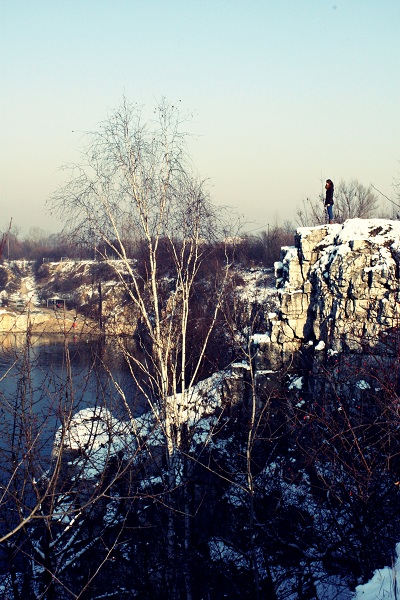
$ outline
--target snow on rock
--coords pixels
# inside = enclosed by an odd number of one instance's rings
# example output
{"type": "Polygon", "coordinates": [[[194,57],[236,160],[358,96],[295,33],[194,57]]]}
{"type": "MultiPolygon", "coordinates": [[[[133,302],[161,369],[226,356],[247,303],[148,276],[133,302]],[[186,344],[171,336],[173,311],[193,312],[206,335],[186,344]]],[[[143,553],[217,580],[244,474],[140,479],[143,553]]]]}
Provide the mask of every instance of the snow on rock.
{"type": "Polygon", "coordinates": [[[258,333],[251,336],[252,342],[256,345],[264,344],[272,342],[271,341],[270,335],[271,334],[267,333],[262,334],[258,333]]]}
{"type": "Polygon", "coordinates": [[[24,291],[24,295],[25,299],[28,304],[32,304],[34,306],[40,306],[40,301],[36,284],[35,280],[32,274],[22,279],[22,287],[24,291]]]}
{"type": "Polygon", "coordinates": [[[316,348],[329,352],[362,352],[366,344],[379,353],[382,349],[382,337],[395,328],[400,320],[400,286],[399,281],[400,259],[400,221],[381,219],[349,219],[343,225],[338,224],[296,229],[295,246],[282,248],[280,261],[275,264],[275,272],[280,300],[279,317],[269,321],[270,346],[275,346],[272,351],[268,349],[269,356],[258,356],[258,368],[280,368],[285,364],[285,360],[297,352],[307,343],[320,341],[316,348]]]}
{"type": "Polygon", "coordinates": [[[241,279],[243,280],[243,284],[237,283],[236,286],[236,291],[237,295],[250,304],[262,304],[271,300],[272,297],[276,296],[276,290],[272,270],[267,268],[252,268],[254,269],[240,270],[239,274],[241,279]]]}
{"type": "Polygon", "coordinates": [[[108,460],[119,453],[134,453],[136,446],[136,438],[129,423],[114,418],[110,411],[104,407],[84,408],[75,414],[66,428],[60,427],[56,433],[54,443],[53,454],[57,455],[61,446],[71,451],[75,451],[80,458],[75,464],[79,462],[82,469],[81,477],[88,480],[93,479],[103,472],[108,460]]]}
{"type": "Polygon", "coordinates": [[[303,388],[304,382],[304,377],[300,376],[292,376],[290,380],[288,387],[288,389],[295,389],[300,390],[303,388]]]}
{"type": "MultiPolygon", "coordinates": [[[[97,406],[83,409],[75,414],[67,425],[59,428],[56,433],[53,446],[53,456],[57,456],[62,447],[65,454],[64,460],[73,461],[75,470],[81,479],[93,480],[99,477],[106,467],[109,460],[117,456],[132,458],[137,454],[140,441],[146,440],[146,448],[164,448],[165,438],[158,416],[150,410],[131,421],[122,421],[114,417],[106,407],[97,406]]],[[[213,428],[218,420],[218,410],[223,400],[223,388],[230,375],[234,381],[236,374],[222,371],[214,374],[189,389],[183,399],[180,393],[174,398],[169,398],[169,402],[175,406],[179,419],[193,429],[193,445],[206,443],[211,437],[213,428]]]]}

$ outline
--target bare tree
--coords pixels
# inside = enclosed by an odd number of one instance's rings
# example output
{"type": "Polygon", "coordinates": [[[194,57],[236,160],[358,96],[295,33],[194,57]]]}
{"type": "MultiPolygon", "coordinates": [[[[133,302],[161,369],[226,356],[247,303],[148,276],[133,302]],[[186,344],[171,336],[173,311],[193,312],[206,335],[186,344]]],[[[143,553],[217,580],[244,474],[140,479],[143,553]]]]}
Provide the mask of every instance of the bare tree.
{"type": "Polygon", "coordinates": [[[186,155],[185,142],[186,135],[180,132],[182,121],[177,109],[169,106],[163,101],[156,109],[157,122],[143,123],[140,110],[124,101],[123,105],[113,113],[107,121],[101,124],[99,131],[89,136],[90,142],[81,165],[73,168],[74,174],[69,183],[54,195],[52,207],[67,216],[69,228],[104,244],[123,262],[129,274],[129,282],[122,278],[117,266],[115,272],[124,286],[145,333],[144,358],[129,357],[144,375],[149,376],[149,363],[152,367],[149,388],[157,392],[152,398],[137,377],[137,382],[152,404],[154,412],[163,423],[169,454],[180,445],[186,395],[195,381],[221,301],[223,288],[221,279],[216,281],[210,326],[198,348],[198,359],[188,379],[187,336],[191,296],[196,284],[196,277],[208,246],[204,242],[212,239],[218,228],[217,214],[209,199],[203,183],[192,176],[186,155]],[[132,239],[143,242],[145,248],[144,265],[135,266],[127,255],[124,242],[127,226],[132,239]],[[163,248],[169,255],[171,268],[167,281],[160,281],[160,254],[163,248]]]}
{"type": "Polygon", "coordinates": [[[394,188],[395,192],[395,197],[397,198],[397,202],[390,198],[385,194],[372,185],[371,186],[375,191],[388,201],[391,205],[391,214],[388,218],[398,219],[400,216],[399,210],[400,206],[400,181],[395,179],[392,187],[394,188]]]}
{"type": "Polygon", "coordinates": [[[3,233],[0,239],[0,261],[1,261],[3,254],[6,243],[7,244],[9,236],[11,229],[12,224],[12,220],[11,218],[8,229],[3,233]]]}
{"type": "MultiPolygon", "coordinates": [[[[216,267],[213,280],[208,282],[208,297],[194,346],[190,343],[189,328],[195,326],[191,323],[193,301],[198,287],[200,270],[214,239],[227,237],[217,211],[212,204],[203,182],[193,175],[186,147],[187,134],[181,131],[184,122],[177,108],[162,101],[154,112],[154,120],[145,122],[140,109],[125,101],[94,133],[89,134],[80,165],[71,165],[71,180],[52,197],[52,208],[66,217],[68,229],[75,235],[79,232],[85,241],[91,240],[96,247],[107,247],[119,260],[112,263],[132,307],[132,318],[137,322],[136,333],[137,344],[133,352],[126,343],[121,346],[137,386],[146,398],[165,443],[165,480],[167,490],[175,489],[178,481],[185,483],[190,471],[187,456],[189,407],[195,384],[206,356],[206,350],[222,304],[225,283],[230,265],[227,260],[222,269],[216,267]],[[145,248],[140,265],[131,260],[127,248],[133,241],[145,248]],[[168,268],[163,271],[161,259],[168,256],[168,268]]],[[[173,566],[175,547],[173,520],[176,514],[171,510],[168,531],[168,564],[173,566]]],[[[169,586],[172,599],[174,594],[171,568],[169,586]]],[[[169,495],[165,501],[173,506],[173,498],[169,495]]],[[[192,595],[187,588],[188,599],[192,595]]]]}
{"type": "Polygon", "coordinates": [[[341,181],[336,188],[335,215],[335,219],[339,222],[343,222],[347,219],[352,218],[370,218],[375,216],[377,212],[379,203],[378,197],[372,190],[372,186],[365,187],[358,180],[354,179],[348,182],[341,181]]]}
{"type": "MultiPolygon", "coordinates": [[[[81,399],[77,381],[73,379],[67,337],[65,337],[65,372],[52,374],[49,370],[38,388],[37,375],[33,376],[35,349],[28,334],[25,344],[15,352],[15,360],[4,376],[15,382],[15,392],[0,393],[0,409],[2,418],[0,422],[0,591],[14,600],[46,598],[78,598],[87,591],[97,589],[96,578],[120,542],[131,508],[126,509],[122,520],[119,514],[122,493],[134,498],[130,488],[132,477],[127,474],[139,451],[137,439],[129,423],[113,418],[110,411],[110,398],[103,397],[103,388],[98,388],[99,400],[93,408],[81,410],[81,399]],[[90,568],[79,568],[86,563],[90,568]]],[[[89,372],[83,376],[82,387],[86,387],[89,374],[94,365],[89,365],[89,372]]]]}
{"type": "MultiPolygon", "coordinates": [[[[348,182],[342,180],[335,188],[334,197],[334,221],[340,223],[352,218],[373,218],[377,214],[379,204],[378,197],[373,191],[373,187],[370,184],[367,188],[357,180],[354,179],[348,182]]],[[[326,210],[324,206],[324,201],[325,197],[322,191],[317,200],[312,200],[308,197],[296,211],[297,223],[301,226],[312,226],[327,223],[326,210]]]]}

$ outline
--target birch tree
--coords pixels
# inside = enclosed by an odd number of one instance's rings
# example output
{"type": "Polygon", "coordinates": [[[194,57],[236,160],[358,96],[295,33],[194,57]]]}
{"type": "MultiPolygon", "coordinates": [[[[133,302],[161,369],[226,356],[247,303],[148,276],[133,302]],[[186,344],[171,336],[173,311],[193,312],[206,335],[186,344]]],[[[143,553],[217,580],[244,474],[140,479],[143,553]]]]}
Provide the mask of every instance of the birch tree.
{"type": "MultiPolygon", "coordinates": [[[[75,236],[79,233],[86,240],[92,240],[93,246],[108,248],[118,259],[113,264],[131,305],[133,318],[137,323],[135,351],[123,343],[123,350],[138,388],[146,398],[163,439],[165,469],[163,479],[168,493],[179,484],[184,488],[190,474],[190,458],[188,452],[190,401],[222,303],[230,262],[214,270],[214,278],[207,281],[207,296],[201,313],[194,323],[193,300],[200,284],[200,272],[215,239],[225,237],[226,233],[218,211],[212,204],[204,182],[194,175],[187,149],[187,134],[182,130],[185,122],[177,108],[162,101],[154,111],[152,120],[144,120],[140,108],[125,101],[94,132],[87,135],[80,164],[68,167],[71,175],[68,183],[56,192],[51,201],[52,209],[66,220],[68,230],[75,236]],[[128,249],[135,244],[145,250],[140,263],[131,260],[128,249]],[[161,257],[168,255],[168,269],[163,272],[161,257]],[[196,337],[189,336],[189,329],[196,327],[196,337]]],[[[167,536],[168,564],[174,563],[174,513],[171,509],[167,536]]],[[[164,502],[174,508],[172,496],[168,494],[164,502]]],[[[185,596],[192,597],[188,583],[185,596]]],[[[186,541],[191,532],[185,527],[186,541]]],[[[174,597],[173,582],[169,596],[174,597]]]]}
{"type": "Polygon", "coordinates": [[[186,149],[186,134],[180,131],[183,122],[177,109],[163,101],[154,111],[155,121],[142,122],[141,109],[125,101],[99,128],[98,132],[87,134],[89,143],[84,150],[81,165],[70,165],[71,178],[67,184],[56,192],[52,199],[52,208],[66,219],[68,229],[99,245],[104,244],[123,262],[129,274],[129,280],[122,278],[117,266],[115,271],[127,293],[149,342],[144,349],[144,357],[128,356],[139,370],[151,380],[146,389],[139,377],[134,375],[160,421],[166,438],[169,456],[181,443],[181,426],[184,421],[185,400],[197,376],[221,304],[225,272],[216,281],[216,287],[209,292],[214,301],[209,308],[211,316],[209,328],[198,342],[198,359],[188,378],[187,372],[188,360],[187,334],[190,316],[191,298],[200,266],[205,257],[206,243],[220,233],[216,210],[211,203],[203,182],[193,176],[186,149]],[[126,251],[127,239],[145,244],[144,269],[140,270],[130,259],[126,251]],[[162,244],[169,255],[172,266],[167,278],[160,279],[160,253],[162,244]],[[157,391],[151,397],[148,389],[157,391]]]}

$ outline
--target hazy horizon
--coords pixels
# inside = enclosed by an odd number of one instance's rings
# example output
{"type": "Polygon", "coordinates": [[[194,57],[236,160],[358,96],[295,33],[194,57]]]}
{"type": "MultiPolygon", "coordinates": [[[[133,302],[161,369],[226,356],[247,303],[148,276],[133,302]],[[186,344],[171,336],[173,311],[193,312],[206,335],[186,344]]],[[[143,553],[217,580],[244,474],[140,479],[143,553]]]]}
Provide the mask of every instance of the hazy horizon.
{"type": "Polygon", "coordinates": [[[58,232],[63,224],[46,214],[45,202],[63,181],[62,164],[76,161],[83,131],[93,130],[124,97],[150,109],[163,97],[194,115],[186,129],[193,134],[189,149],[196,169],[208,182],[215,203],[234,207],[245,219],[248,231],[262,230],[277,221],[295,220],[296,207],[306,198],[316,199],[326,178],[336,181],[357,179],[367,187],[370,183],[394,200],[393,180],[400,179],[399,43],[400,3],[396,0],[347,0],[335,3],[323,0],[240,1],[150,0],[56,1],[0,0],[1,48],[1,92],[0,229],[6,229],[10,219],[24,233],[34,226],[49,232],[58,232]]]}

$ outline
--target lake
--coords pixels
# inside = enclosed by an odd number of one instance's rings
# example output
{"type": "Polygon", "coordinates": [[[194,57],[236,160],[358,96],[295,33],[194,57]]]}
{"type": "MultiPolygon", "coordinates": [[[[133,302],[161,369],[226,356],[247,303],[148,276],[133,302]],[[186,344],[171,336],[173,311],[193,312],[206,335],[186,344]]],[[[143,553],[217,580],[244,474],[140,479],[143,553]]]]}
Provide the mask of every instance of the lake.
{"type": "Polygon", "coordinates": [[[85,407],[106,406],[116,418],[128,420],[128,410],[115,385],[115,381],[123,392],[132,415],[137,417],[148,409],[146,403],[139,394],[122,354],[115,343],[102,339],[89,339],[78,337],[70,337],[65,345],[62,336],[52,335],[31,336],[30,345],[26,345],[26,335],[0,335],[0,446],[3,450],[15,444],[15,437],[25,424],[29,424],[33,431],[39,431],[42,449],[47,455],[51,450],[55,430],[60,424],[66,413],[74,414],[85,407]]]}

